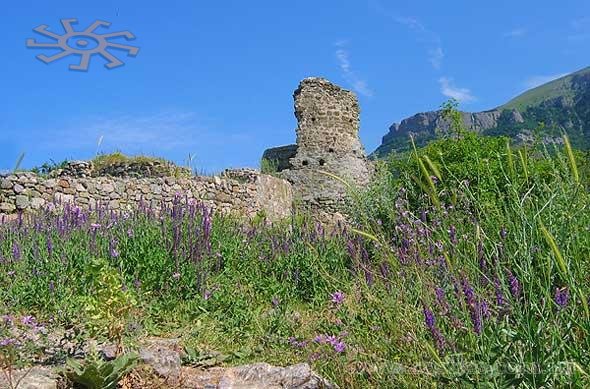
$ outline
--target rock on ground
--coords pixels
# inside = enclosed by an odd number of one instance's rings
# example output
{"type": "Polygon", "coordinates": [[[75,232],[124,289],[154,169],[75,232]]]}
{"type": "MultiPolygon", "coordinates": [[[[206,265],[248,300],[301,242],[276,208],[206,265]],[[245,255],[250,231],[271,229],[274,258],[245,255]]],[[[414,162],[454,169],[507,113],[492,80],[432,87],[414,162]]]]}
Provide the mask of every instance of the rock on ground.
{"type": "Polygon", "coordinates": [[[286,367],[277,367],[264,363],[259,363],[248,365],[228,368],[222,376],[218,386],[219,389],[280,389],[284,388],[305,389],[336,388],[335,386],[313,372],[308,364],[304,363],[286,367]]]}
{"type": "MultiPolygon", "coordinates": [[[[51,368],[39,367],[35,367],[30,370],[26,369],[17,371],[13,373],[12,382],[13,387],[20,379],[17,389],[58,389],[58,377],[53,372],[51,368]]],[[[0,388],[9,388],[10,386],[3,374],[0,377],[0,388]]]]}

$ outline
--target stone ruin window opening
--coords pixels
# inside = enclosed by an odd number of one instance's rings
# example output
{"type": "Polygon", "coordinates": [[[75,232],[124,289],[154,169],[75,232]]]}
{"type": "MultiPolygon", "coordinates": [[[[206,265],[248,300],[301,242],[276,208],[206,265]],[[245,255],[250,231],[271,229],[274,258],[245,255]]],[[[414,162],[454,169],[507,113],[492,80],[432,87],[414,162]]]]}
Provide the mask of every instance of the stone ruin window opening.
{"type": "Polygon", "coordinates": [[[329,148],[328,151],[330,153],[334,153],[334,148],[329,148]]]}
{"type": "Polygon", "coordinates": [[[309,164],[308,160],[303,160],[302,163],[303,166],[307,166],[309,164]]]}
{"type": "Polygon", "coordinates": [[[322,166],[326,165],[325,164],[325,160],[324,159],[320,159],[319,161],[319,165],[322,166]]]}

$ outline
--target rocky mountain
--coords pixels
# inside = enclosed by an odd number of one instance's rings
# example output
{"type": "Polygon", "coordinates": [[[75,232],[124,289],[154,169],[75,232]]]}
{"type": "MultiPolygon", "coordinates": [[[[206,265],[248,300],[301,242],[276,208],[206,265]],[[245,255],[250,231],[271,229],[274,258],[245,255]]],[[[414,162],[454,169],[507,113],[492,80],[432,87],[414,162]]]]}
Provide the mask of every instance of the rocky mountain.
{"type": "MultiPolygon", "coordinates": [[[[502,135],[511,137],[519,144],[532,142],[535,136],[540,136],[545,143],[561,143],[561,134],[565,131],[576,148],[590,149],[590,67],[581,70],[527,91],[503,105],[491,110],[475,113],[461,112],[464,124],[467,129],[486,135],[502,135]]],[[[449,129],[449,124],[442,116],[441,110],[421,113],[415,115],[391,126],[388,133],[382,138],[382,144],[373,152],[372,157],[381,158],[392,152],[398,152],[408,150],[410,146],[409,137],[411,133],[417,145],[422,146],[444,135],[449,129]]]]}

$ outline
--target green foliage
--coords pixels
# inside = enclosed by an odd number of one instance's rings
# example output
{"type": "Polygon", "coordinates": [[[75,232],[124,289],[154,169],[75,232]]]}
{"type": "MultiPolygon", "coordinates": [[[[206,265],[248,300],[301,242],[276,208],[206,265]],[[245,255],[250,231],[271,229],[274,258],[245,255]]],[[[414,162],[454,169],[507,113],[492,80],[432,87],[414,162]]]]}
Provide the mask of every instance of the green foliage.
{"type": "Polygon", "coordinates": [[[94,259],[89,260],[83,272],[84,280],[87,290],[87,294],[81,297],[81,304],[87,317],[86,325],[91,334],[96,334],[105,335],[114,340],[120,341],[123,329],[129,318],[128,318],[136,304],[135,299],[130,291],[124,290],[122,279],[117,271],[111,267],[108,261],[102,258],[94,259]]]}
{"type": "Polygon", "coordinates": [[[270,160],[262,157],[260,167],[260,171],[264,174],[273,174],[278,172],[278,161],[276,160],[270,160]]]}
{"type": "Polygon", "coordinates": [[[226,361],[230,356],[219,353],[203,352],[187,345],[184,350],[182,361],[184,365],[189,365],[193,367],[208,368],[222,364],[225,360],[226,361]]]}
{"type": "Polygon", "coordinates": [[[581,186],[587,187],[587,157],[570,146],[566,136],[563,150],[513,149],[506,139],[479,137],[465,133],[460,139],[438,141],[400,160],[379,163],[376,182],[366,193],[364,210],[370,212],[371,225],[363,226],[384,246],[393,241],[392,250],[384,253],[403,270],[396,287],[404,290],[405,302],[419,311],[425,306],[432,310],[437,333],[425,326],[422,340],[433,343],[421,346],[428,358],[424,361],[433,382],[456,387],[586,387],[589,383],[590,354],[586,352],[590,327],[590,314],[588,309],[590,234],[586,226],[590,221],[585,210],[590,204],[590,195],[581,186]],[[481,313],[481,333],[474,333],[476,309],[485,300],[490,319],[481,313]],[[433,207],[432,189],[425,178],[438,178],[435,193],[441,207],[433,207]],[[569,300],[558,299],[557,292],[568,290],[569,300]],[[505,303],[497,305],[498,295],[502,295],[505,303]],[[446,299],[441,303],[439,290],[446,299]],[[436,342],[444,338],[444,346],[436,342]]]}
{"type": "Polygon", "coordinates": [[[96,169],[100,170],[108,167],[115,164],[131,163],[135,163],[142,164],[140,163],[161,162],[169,162],[164,159],[158,157],[142,156],[144,155],[134,156],[130,157],[120,152],[115,152],[110,154],[102,154],[95,157],[92,161],[96,169]]]}
{"type": "Polygon", "coordinates": [[[52,160],[48,162],[43,163],[41,166],[37,166],[32,168],[31,171],[39,175],[48,175],[52,172],[56,170],[62,169],[66,167],[68,163],[67,159],[57,163],[52,160]]]}
{"type": "Polygon", "coordinates": [[[97,352],[95,351],[90,353],[83,362],[79,362],[73,359],[68,360],[66,366],[64,373],[67,378],[74,384],[86,389],[115,389],[120,381],[136,364],[139,356],[135,353],[127,353],[119,356],[115,359],[110,361],[103,361],[97,352]]]}
{"type": "MultiPolygon", "coordinates": [[[[163,158],[140,155],[134,156],[128,156],[120,152],[116,152],[109,154],[102,154],[95,157],[92,161],[95,170],[99,172],[104,171],[108,171],[112,166],[125,165],[150,165],[154,163],[160,163],[166,166],[169,170],[171,175],[177,177],[182,177],[187,175],[187,171],[190,172],[191,168],[183,168],[175,165],[174,163],[163,158]]],[[[189,166],[192,162],[192,156],[189,155],[189,166]]]]}

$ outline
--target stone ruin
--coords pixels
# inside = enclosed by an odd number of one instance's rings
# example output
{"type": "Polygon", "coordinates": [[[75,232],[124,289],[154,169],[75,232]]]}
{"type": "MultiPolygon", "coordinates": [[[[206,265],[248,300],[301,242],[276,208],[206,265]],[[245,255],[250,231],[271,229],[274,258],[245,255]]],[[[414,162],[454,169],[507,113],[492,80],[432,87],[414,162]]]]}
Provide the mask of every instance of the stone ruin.
{"type": "Polygon", "coordinates": [[[296,131],[297,144],[267,149],[262,156],[275,167],[279,176],[292,183],[295,196],[305,208],[321,214],[333,214],[341,210],[348,191],[346,186],[325,172],[338,176],[354,186],[364,186],[369,182],[372,172],[372,165],[367,158],[359,137],[359,104],[355,94],[336,85],[324,78],[305,78],[294,93],[295,113],[298,123],[296,131]]]}
{"type": "Polygon", "coordinates": [[[359,105],[355,94],[320,78],[305,78],[294,93],[295,113],[298,122],[296,144],[269,149],[264,152],[263,159],[270,161],[277,171],[276,177],[248,169],[227,170],[219,176],[209,177],[192,176],[189,170],[158,161],[136,163],[124,162],[111,164],[104,168],[98,168],[88,161],[75,161],[45,177],[28,172],[0,175],[0,223],[8,216],[14,218],[17,213],[39,209],[56,200],[61,203],[72,203],[78,206],[95,208],[99,204],[107,204],[112,210],[125,210],[144,202],[153,206],[171,203],[178,193],[184,194],[186,198],[202,202],[215,211],[237,213],[252,217],[262,212],[272,221],[290,216],[295,207],[310,211],[319,221],[332,223],[341,218],[348,189],[336,176],[355,186],[364,187],[370,180],[373,168],[359,139],[359,105]]]}

